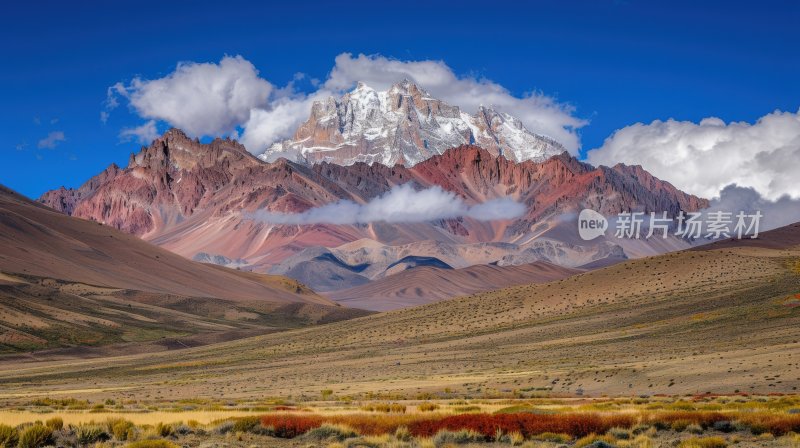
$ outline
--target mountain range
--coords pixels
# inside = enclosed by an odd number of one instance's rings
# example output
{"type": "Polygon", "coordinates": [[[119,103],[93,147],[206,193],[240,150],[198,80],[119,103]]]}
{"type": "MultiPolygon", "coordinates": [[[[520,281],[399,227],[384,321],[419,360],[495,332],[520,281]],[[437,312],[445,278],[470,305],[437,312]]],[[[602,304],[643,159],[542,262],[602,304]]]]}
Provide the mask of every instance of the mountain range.
{"type": "Polygon", "coordinates": [[[254,156],[235,140],[218,138],[205,144],[173,128],[130,157],[126,167],[112,165],[76,189],[61,188],[43,193],[38,202],[68,215],[96,221],[137,236],[187,258],[250,271],[283,275],[299,280],[316,291],[329,292],[352,288],[420,266],[458,269],[491,264],[500,268],[541,262],[579,269],[603,266],[623,260],[686,248],[691,244],[679,238],[640,240],[603,237],[587,242],[579,238],[575,219],[580,209],[589,208],[609,216],[624,211],[667,212],[670,216],[707,207],[709,201],[684,193],[637,166],[594,167],[575,158],[556,143],[528,131],[514,118],[486,108],[471,116],[435,98],[406,80],[381,93],[362,84],[341,98],[314,103],[309,120],[298,129],[293,140],[276,144],[265,154],[254,156]],[[305,223],[276,220],[270,217],[302,216],[307,212],[330,213],[325,207],[344,203],[359,206],[387,197],[398,187],[410,185],[413,191],[439,191],[468,206],[479,206],[498,199],[521,203],[524,212],[512,219],[483,220],[480,216],[450,216],[413,222],[387,219],[348,223],[326,217],[305,223]]]}

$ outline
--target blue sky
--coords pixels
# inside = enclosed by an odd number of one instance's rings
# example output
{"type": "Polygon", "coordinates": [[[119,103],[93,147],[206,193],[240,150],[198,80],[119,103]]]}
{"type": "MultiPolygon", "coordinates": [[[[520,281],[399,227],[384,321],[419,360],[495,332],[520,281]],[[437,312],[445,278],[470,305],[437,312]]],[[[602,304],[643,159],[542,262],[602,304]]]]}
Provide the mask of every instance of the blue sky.
{"type": "Polygon", "coordinates": [[[574,115],[591,122],[579,130],[583,151],[600,146],[613,131],[635,123],[672,118],[697,122],[711,116],[727,121],[754,121],[775,110],[797,112],[800,105],[800,32],[800,7],[797,2],[653,2],[599,0],[575,2],[430,2],[291,2],[253,6],[246,2],[85,2],[75,7],[71,2],[27,2],[5,7],[0,22],[3,68],[0,72],[0,154],[0,182],[32,197],[62,185],[76,187],[111,163],[126,164],[129,153],[140,149],[138,142],[120,142],[120,130],[144,122],[125,105],[114,111],[106,124],[99,120],[109,86],[138,77],[151,80],[171,73],[179,61],[218,62],[225,55],[242,55],[260,71],[260,75],[278,86],[288,83],[298,71],[323,80],[334,65],[334,57],[344,52],[372,54],[403,60],[443,60],[457,75],[489,78],[518,96],[535,90],[574,106],[574,115]]]}

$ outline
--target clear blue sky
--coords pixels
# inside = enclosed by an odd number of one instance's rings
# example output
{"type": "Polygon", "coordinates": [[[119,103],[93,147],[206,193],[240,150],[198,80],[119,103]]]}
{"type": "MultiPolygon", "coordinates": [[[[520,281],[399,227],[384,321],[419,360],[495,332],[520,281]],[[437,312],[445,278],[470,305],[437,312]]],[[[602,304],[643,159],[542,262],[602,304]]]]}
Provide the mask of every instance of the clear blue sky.
{"type": "Polygon", "coordinates": [[[120,128],[141,124],[141,119],[127,112],[115,113],[106,125],[99,120],[108,85],[138,76],[153,79],[173,71],[178,61],[218,62],[224,54],[241,55],[252,62],[268,80],[282,86],[298,71],[322,79],[332,67],[334,56],[343,52],[377,54],[405,60],[442,59],[458,73],[484,76],[520,94],[536,89],[576,106],[578,115],[592,122],[581,130],[584,151],[598,146],[615,130],[630,124],[668,118],[697,121],[704,117],[752,121],[775,109],[797,111],[800,106],[800,7],[797,2],[702,2],[578,1],[520,2],[489,1],[473,2],[281,2],[275,5],[257,5],[230,0],[223,2],[16,2],[5,6],[0,21],[2,53],[0,127],[0,182],[31,197],[62,185],[76,187],[112,162],[123,165],[140,144],[119,142],[120,128]],[[51,149],[37,147],[38,142],[52,132],[63,132],[66,139],[51,149]]]}

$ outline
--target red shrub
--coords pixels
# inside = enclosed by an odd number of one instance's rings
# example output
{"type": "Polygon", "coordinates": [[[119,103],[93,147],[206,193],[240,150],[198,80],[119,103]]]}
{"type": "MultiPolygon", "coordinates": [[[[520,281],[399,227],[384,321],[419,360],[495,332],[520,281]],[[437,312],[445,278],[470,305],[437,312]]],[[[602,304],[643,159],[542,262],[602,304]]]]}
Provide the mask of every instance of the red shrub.
{"type": "Polygon", "coordinates": [[[437,419],[426,419],[417,421],[408,426],[413,436],[430,437],[442,429],[453,430],[467,429],[478,432],[489,438],[493,437],[498,429],[505,433],[518,432],[527,437],[545,432],[564,433],[579,437],[594,433],[604,433],[612,427],[631,427],[635,422],[634,416],[624,415],[607,416],[596,414],[557,414],[547,415],[523,413],[516,414],[465,414],[449,416],[437,419]]]}
{"type": "Polygon", "coordinates": [[[778,436],[784,435],[790,432],[800,432],[800,415],[787,415],[775,414],[757,413],[755,414],[739,414],[738,419],[750,427],[753,432],[768,432],[778,436]]]}
{"type": "Polygon", "coordinates": [[[323,417],[311,415],[302,415],[277,414],[273,415],[266,415],[261,418],[261,425],[267,427],[273,427],[276,437],[287,438],[292,438],[301,435],[310,430],[321,426],[324,421],[323,417]]]}

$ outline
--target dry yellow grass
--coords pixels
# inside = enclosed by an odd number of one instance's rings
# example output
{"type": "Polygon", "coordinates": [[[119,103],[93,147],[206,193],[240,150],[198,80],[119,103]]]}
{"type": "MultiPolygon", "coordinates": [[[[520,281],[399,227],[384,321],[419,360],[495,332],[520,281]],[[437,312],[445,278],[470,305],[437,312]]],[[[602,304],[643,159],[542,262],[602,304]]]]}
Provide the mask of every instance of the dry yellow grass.
{"type": "Polygon", "coordinates": [[[16,362],[0,364],[0,378],[6,394],[46,394],[78,389],[94,389],[79,396],[170,400],[186,396],[240,398],[276,396],[302,400],[314,399],[322,388],[332,390],[335,397],[414,398],[421,394],[443,394],[454,397],[531,396],[546,394],[621,395],[710,392],[792,392],[800,383],[800,308],[780,305],[776,301],[800,290],[800,278],[788,262],[800,256],[799,249],[728,248],[706,251],[690,251],[631,261],[548,284],[517,287],[333,324],[161,354],[137,355],[109,359],[56,361],[40,363],[16,362]]]}

